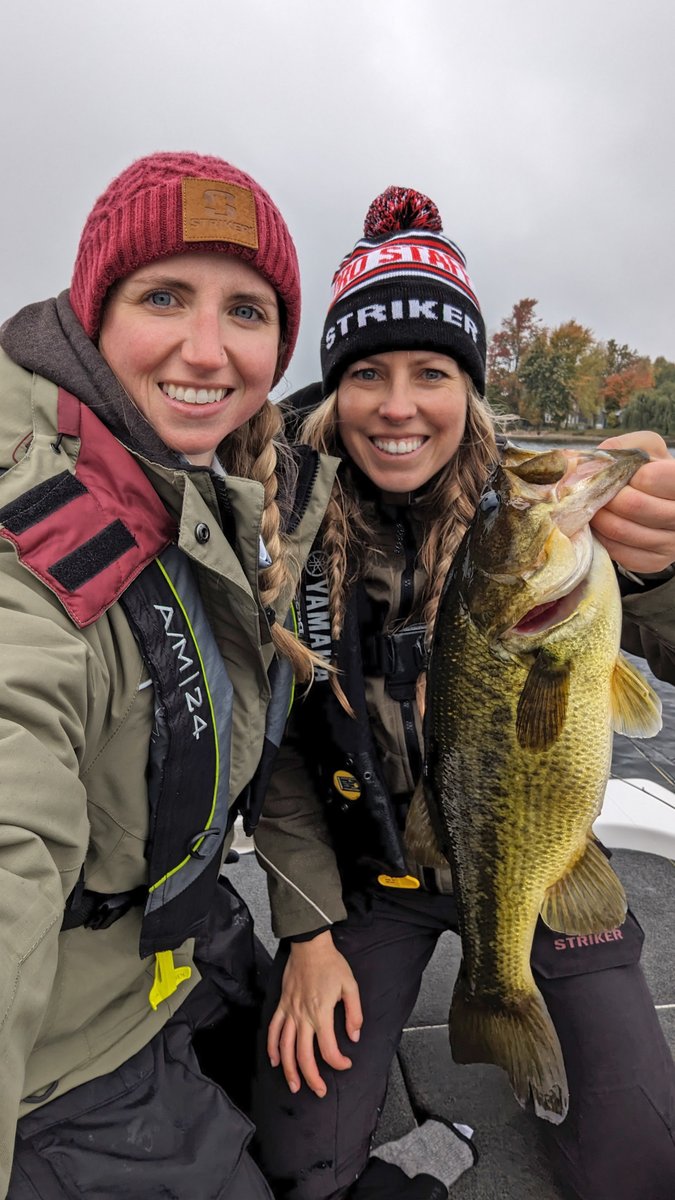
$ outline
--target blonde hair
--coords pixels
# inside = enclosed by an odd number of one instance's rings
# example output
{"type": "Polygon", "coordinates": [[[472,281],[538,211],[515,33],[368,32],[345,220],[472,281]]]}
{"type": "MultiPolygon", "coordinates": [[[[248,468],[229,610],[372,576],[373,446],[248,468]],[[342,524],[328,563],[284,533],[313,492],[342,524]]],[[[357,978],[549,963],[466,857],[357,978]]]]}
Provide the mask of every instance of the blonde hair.
{"type": "MultiPolygon", "coordinates": [[[[417,559],[427,576],[421,603],[421,618],[426,626],[426,640],[430,641],[444,580],[463,535],[472,520],[486,478],[498,459],[492,412],[480,395],[468,375],[464,374],[467,390],[467,412],[464,433],[457,451],[418,501],[415,511],[422,521],[424,535],[417,559]]],[[[349,588],[364,570],[367,548],[373,541],[373,531],[363,510],[350,461],[346,460],[335,482],[322,526],[323,545],[327,554],[332,638],[336,642],[342,630],[349,588]]],[[[340,449],[336,390],[310,414],[302,426],[299,438],[323,453],[336,454],[340,449]]],[[[332,683],[343,703],[344,695],[335,678],[332,683]]]]}
{"type": "MultiPolygon", "coordinates": [[[[300,567],[282,530],[282,523],[291,510],[297,475],[295,460],[283,435],[283,417],[278,407],[268,401],[243,425],[229,434],[221,444],[218,453],[227,472],[260,482],[264,489],[264,507],[261,525],[261,535],[272,563],[259,574],[259,600],[264,609],[273,611],[275,603],[281,593],[294,595],[299,581],[300,567]]],[[[325,663],[281,624],[272,619],[271,634],[276,651],[289,660],[298,679],[303,682],[311,680],[315,666],[325,667],[325,663]]]]}

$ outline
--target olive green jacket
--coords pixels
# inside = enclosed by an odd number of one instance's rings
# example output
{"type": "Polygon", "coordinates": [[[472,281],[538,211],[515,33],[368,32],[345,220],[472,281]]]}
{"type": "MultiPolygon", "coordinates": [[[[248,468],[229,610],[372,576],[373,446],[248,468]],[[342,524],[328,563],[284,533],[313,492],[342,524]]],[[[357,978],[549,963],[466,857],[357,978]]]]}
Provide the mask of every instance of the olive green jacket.
{"type": "MultiPolygon", "coordinates": [[[[4,1193],[11,1162],[16,1118],[41,1102],[115,1068],[144,1046],[180,1005],[199,979],[198,970],[153,1012],[147,997],[154,978],[154,960],[140,960],[138,948],[142,908],[132,909],[108,929],[60,931],[65,903],[84,865],[89,889],[114,893],[147,884],[146,844],[149,814],[145,776],[153,718],[153,688],[119,602],[87,628],[76,628],[53,593],[20,562],[11,543],[0,537],[0,939],[2,946],[0,985],[0,1196],[4,1193]]],[[[236,524],[236,554],[222,531],[211,473],[161,467],[136,456],[147,476],[177,520],[180,547],[194,564],[202,600],[234,688],[230,804],[251,780],[261,754],[273,651],[267,621],[258,600],[257,579],[263,486],[248,479],[227,477],[227,488],[236,524]],[[196,541],[195,528],[206,522],[212,533],[207,542],[196,541]]],[[[66,437],[57,456],[48,449],[56,434],[56,385],[18,366],[0,351],[0,507],[64,468],[74,469],[78,443],[66,437]]],[[[314,538],[331,488],[336,462],[323,460],[305,511],[293,535],[298,561],[303,562],[314,538]]],[[[176,965],[192,964],[192,941],[175,953],[176,965]]],[[[280,596],[276,612],[282,621],[293,597],[280,596]]]]}

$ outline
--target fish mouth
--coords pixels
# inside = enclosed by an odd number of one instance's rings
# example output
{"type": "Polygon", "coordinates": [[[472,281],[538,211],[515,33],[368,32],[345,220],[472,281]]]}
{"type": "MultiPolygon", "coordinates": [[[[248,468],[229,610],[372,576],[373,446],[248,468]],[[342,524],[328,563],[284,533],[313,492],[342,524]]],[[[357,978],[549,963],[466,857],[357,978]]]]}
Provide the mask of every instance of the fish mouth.
{"type": "Polygon", "coordinates": [[[647,459],[645,454],[636,450],[580,452],[564,450],[555,454],[533,455],[519,463],[506,463],[498,486],[504,491],[493,522],[503,516],[502,540],[497,542],[497,554],[489,556],[491,525],[481,526],[484,542],[477,541],[476,561],[470,561],[466,571],[474,620],[500,655],[528,651],[555,627],[575,619],[586,596],[584,582],[588,577],[594,561],[594,541],[590,523],[596,511],[611,499],[647,459]],[[470,584],[475,575],[483,576],[487,597],[479,585],[470,584]]]}
{"type": "Polygon", "coordinates": [[[554,600],[546,601],[530,609],[507,633],[523,636],[537,635],[564,622],[572,616],[583,597],[586,590],[586,579],[584,579],[564,595],[554,600]]]}
{"type": "Polygon", "coordinates": [[[572,618],[585,594],[586,587],[594,556],[594,543],[590,528],[587,526],[568,538],[574,549],[575,561],[563,578],[559,578],[555,587],[543,594],[538,604],[532,606],[505,631],[504,637],[532,637],[540,635],[572,618]]]}

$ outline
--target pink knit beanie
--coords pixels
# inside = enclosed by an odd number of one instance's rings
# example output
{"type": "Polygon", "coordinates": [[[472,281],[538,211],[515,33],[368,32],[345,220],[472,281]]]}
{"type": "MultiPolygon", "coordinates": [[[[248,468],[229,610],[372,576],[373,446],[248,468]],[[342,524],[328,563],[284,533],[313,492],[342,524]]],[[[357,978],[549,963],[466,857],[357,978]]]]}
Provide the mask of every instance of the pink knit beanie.
{"type": "Polygon", "coordinates": [[[103,302],[111,286],[140,267],[159,258],[192,251],[220,252],[240,257],[256,269],[272,285],[281,301],[285,345],[279,368],[279,375],[287,368],[297,337],[300,314],[300,282],[296,251],[286,223],[268,194],[248,175],[217,157],[172,152],[155,154],[139,159],[121,173],[98,199],[86,221],[80,240],[70,290],[71,307],[92,340],[98,335],[103,302]]]}

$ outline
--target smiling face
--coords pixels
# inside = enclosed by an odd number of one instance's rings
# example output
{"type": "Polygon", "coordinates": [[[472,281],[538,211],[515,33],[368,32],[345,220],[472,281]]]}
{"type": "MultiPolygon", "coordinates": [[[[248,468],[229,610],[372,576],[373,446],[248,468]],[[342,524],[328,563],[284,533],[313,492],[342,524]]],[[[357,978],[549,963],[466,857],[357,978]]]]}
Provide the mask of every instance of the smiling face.
{"type": "Polygon", "coordinates": [[[237,258],[225,254],[192,252],[158,260],[138,269],[115,286],[104,308],[98,349],[133,401],[168,447],[185,454],[195,465],[210,465],[219,443],[261,408],[273,384],[280,342],[279,308],[274,288],[254,269],[237,258]]]}
{"type": "Polygon", "coordinates": [[[357,361],[347,368],[338,384],[337,401],[338,425],[344,446],[355,463],[379,489],[391,492],[413,491],[422,486],[449,462],[458,449],[464,432],[467,408],[467,386],[465,377],[454,359],[436,352],[403,350],[377,354],[357,361]]]}

